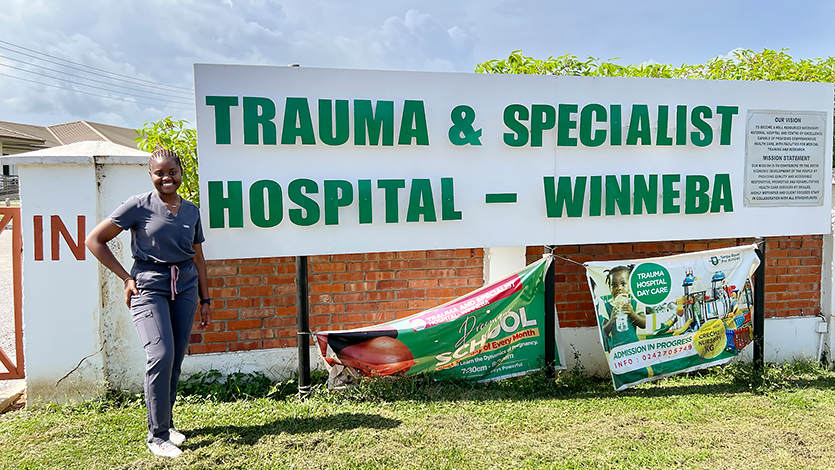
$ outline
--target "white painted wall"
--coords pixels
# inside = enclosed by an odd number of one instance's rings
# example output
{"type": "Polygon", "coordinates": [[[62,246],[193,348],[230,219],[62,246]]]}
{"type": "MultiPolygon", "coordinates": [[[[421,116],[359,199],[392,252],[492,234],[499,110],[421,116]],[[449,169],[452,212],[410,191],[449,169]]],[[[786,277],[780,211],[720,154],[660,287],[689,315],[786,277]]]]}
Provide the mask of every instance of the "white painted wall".
{"type": "Polygon", "coordinates": [[[96,188],[93,166],[71,163],[45,165],[19,165],[20,176],[21,212],[23,224],[23,288],[24,356],[29,400],[61,401],[82,400],[99,393],[103,387],[105,377],[102,347],[98,282],[98,269],[88,252],[86,261],[76,261],[63,239],[59,240],[59,261],[52,261],[50,229],[50,216],[59,215],[73,238],[77,238],[77,215],[85,215],[87,230],[96,220],[96,188]],[[43,261],[35,260],[35,239],[33,219],[37,214],[43,216],[43,261]]]}
{"type": "Polygon", "coordinates": [[[805,316],[803,317],[781,318],[767,319],[765,323],[765,330],[764,334],[765,340],[764,349],[765,361],[779,363],[802,359],[815,359],[820,336],[816,331],[815,326],[823,320],[815,316],[805,316]]]}
{"type": "MultiPolygon", "coordinates": [[[[21,207],[24,246],[23,279],[24,357],[29,403],[79,401],[99,395],[106,388],[112,366],[108,358],[108,347],[118,341],[103,328],[118,311],[103,308],[106,292],[100,289],[102,269],[96,259],[84,249],[85,259],[76,260],[63,238],[59,239],[59,260],[53,260],[51,245],[51,215],[59,216],[76,243],[83,243],[83,238],[99,222],[103,196],[109,193],[110,189],[123,186],[132,191],[127,180],[106,181],[97,176],[97,167],[116,166],[140,168],[140,164],[147,161],[147,153],[104,142],[82,142],[77,144],[8,156],[6,160],[17,165],[20,171],[21,207]],[[35,260],[34,216],[43,216],[43,260],[35,260]],[[77,232],[77,218],[80,214],[86,217],[84,233],[79,241],[77,232]]],[[[127,316],[127,308],[122,304],[121,313],[127,316]]]]}
{"type": "MultiPolygon", "coordinates": [[[[217,370],[225,374],[236,372],[242,372],[246,373],[261,372],[273,380],[282,380],[294,376],[298,371],[298,348],[283,348],[236,352],[232,353],[219,353],[192,355],[187,355],[183,363],[182,374],[183,380],[196,373],[217,370]]],[[[325,369],[324,365],[320,358],[317,347],[311,347],[309,354],[312,369],[325,369]]]]}
{"type": "MultiPolygon", "coordinates": [[[[102,308],[101,329],[104,342],[109,386],[115,389],[137,391],[141,390],[145,364],[145,355],[134,328],[128,308],[125,303],[123,284],[120,279],[93,258],[98,267],[97,284],[101,286],[101,295],[100,300],[102,308]]],[[[99,188],[99,197],[96,218],[91,228],[106,218],[124,201],[133,195],[149,191],[154,188],[148,179],[147,155],[141,157],[145,161],[133,164],[116,162],[109,164],[97,163],[96,168],[96,177],[99,188]]],[[[123,232],[109,243],[110,248],[123,265],[129,270],[133,263],[130,250],[130,232],[123,232]]]]}
{"type": "Polygon", "coordinates": [[[525,267],[526,265],[526,247],[489,247],[484,249],[484,280],[485,284],[495,281],[525,267]]]}

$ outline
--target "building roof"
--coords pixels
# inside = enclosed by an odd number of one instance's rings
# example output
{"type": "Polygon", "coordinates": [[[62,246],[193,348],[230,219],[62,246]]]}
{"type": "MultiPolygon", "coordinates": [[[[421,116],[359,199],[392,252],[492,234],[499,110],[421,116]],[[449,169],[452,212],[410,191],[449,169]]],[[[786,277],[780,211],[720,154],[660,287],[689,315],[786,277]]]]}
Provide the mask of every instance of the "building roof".
{"type": "Polygon", "coordinates": [[[30,135],[11,129],[0,126],[0,137],[12,138],[13,139],[34,140],[32,141],[39,140],[34,137],[30,135]]]}
{"type": "Polygon", "coordinates": [[[60,145],[49,132],[45,127],[22,124],[0,121],[0,141],[6,146],[10,147],[15,143],[23,144],[27,146],[43,148],[43,147],[60,145]],[[48,138],[53,145],[47,145],[48,138]]]}
{"type": "Polygon", "coordinates": [[[139,148],[134,141],[136,134],[133,129],[97,123],[82,120],[68,123],[46,126],[40,126],[0,121],[0,142],[5,153],[15,153],[50,148],[85,141],[92,141],[111,142],[123,146],[134,148],[139,148]]]}

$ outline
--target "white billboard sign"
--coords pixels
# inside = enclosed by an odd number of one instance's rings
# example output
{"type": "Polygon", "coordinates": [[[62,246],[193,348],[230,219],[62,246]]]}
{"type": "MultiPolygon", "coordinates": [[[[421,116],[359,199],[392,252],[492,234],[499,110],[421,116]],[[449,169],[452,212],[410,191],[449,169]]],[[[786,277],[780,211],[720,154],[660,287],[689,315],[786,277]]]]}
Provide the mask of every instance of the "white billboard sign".
{"type": "Polygon", "coordinates": [[[212,243],[206,246],[209,258],[234,258],[472,247],[602,243],[828,233],[830,229],[833,84],[571,77],[403,72],[197,64],[195,70],[202,219],[212,243]]]}

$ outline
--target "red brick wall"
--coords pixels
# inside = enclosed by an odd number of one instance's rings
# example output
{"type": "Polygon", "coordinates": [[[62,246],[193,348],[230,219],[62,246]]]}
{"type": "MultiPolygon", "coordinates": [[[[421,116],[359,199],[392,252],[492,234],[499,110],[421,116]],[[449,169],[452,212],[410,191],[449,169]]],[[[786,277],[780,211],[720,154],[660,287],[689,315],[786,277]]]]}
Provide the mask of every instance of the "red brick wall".
{"type": "MultiPolygon", "coordinates": [[[[319,256],[309,257],[310,325],[313,331],[353,328],[388,321],[436,306],[476,289],[483,284],[483,249],[460,249],[319,256]]],[[[191,353],[220,352],[296,346],[295,261],[293,257],[211,261],[208,268],[213,312],[211,331],[193,333],[191,353]]],[[[766,314],[769,318],[817,314],[820,310],[822,251],[822,236],[778,237],[767,239],[766,254],[766,314]]],[[[554,253],[581,263],[586,261],[653,257],[754,243],[752,239],[726,239],[722,240],[558,246],[554,253]]],[[[582,266],[557,258],[555,284],[557,310],[561,327],[586,327],[595,325],[592,301],[582,266]]],[[[544,247],[529,247],[526,252],[529,263],[541,257],[544,247]]]]}
{"type": "MultiPolygon", "coordinates": [[[[309,256],[310,326],[313,331],[355,328],[400,318],[439,305],[473,290],[483,285],[483,249],[459,249],[318,256],[309,256]]],[[[213,320],[208,332],[193,331],[190,353],[220,352],[296,346],[295,259],[291,257],[209,261],[208,270],[213,320]]]]}
{"type": "MultiPolygon", "coordinates": [[[[822,254],[823,236],[804,236],[800,237],[776,237],[766,239],[766,276],[765,309],[767,317],[784,317],[804,315],[814,315],[820,312],[822,254]]],[[[730,239],[703,241],[626,243],[605,245],[573,245],[556,247],[555,254],[579,262],[664,256],[688,252],[751,244],[753,239],[734,238],[730,239]]],[[[561,327],[587,327],[596,325],[592,300],[583,267],[557,257],[555,261],[555,300],[561,327]]],[[[544,247],[528,247],[527,258],[528,263],[540,258],[544,247]]]]}

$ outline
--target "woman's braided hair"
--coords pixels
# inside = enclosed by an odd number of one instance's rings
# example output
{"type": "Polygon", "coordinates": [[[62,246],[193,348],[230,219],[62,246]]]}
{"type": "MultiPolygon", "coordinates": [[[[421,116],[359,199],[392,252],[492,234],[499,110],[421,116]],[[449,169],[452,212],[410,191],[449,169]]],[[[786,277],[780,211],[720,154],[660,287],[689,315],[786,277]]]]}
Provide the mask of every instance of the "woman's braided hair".
{"type": "Polygon", "coordinates": [[[148,162],[149,170],[151,169],[154,162],[160,162],[166,160],[173,160],[178,166],[182,174],[183,171],[183,166],[180,157],[173,151],[169,149],[163,148],[157,148],[150,156],[148,162]]]}

